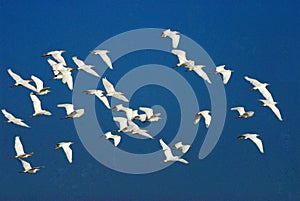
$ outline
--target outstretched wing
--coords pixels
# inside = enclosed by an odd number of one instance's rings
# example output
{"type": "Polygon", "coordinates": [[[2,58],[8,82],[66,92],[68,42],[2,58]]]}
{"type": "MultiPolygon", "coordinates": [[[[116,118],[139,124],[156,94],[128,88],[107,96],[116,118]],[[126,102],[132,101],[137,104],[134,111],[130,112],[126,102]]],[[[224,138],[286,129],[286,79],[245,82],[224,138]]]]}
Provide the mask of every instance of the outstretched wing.
{"type": "Polygon", "coordinates": [[[103,78],[102,81],[103,84],[105,89],[108,94],[110,93],[114,93],[115,91],[114,87],[111,82],[108,81],[107,78],[103,78]]]}
{"type": "Polygon", "coordinates": [[[247,76],[243,77],[252,84],[252,85],[257,86],[261,85],[262,83],[255,79],[251,78],[250,78],[247,76]]]}
{"type": "Polygon", "coordinates": [[[211,82],[208,76],[204,70],[202,70],[202,68],[197,66],[197,64],[193,70],[201,77],[210,84],[211,84],[211,82]]]}
{"type": "Polygon", "coordinates": [[[43,88],[43,84],[42,80],[41,80],[37,77],[33,75],[32,74],[31,79],[35,82],[36,86],[36,89],[38,92],[42,90],[43,88]]]}
{"type": "Polygon", "coordinates": [[[16,82],[22,80],[23,80],[20,76],[15,73],[10,69],[7,70],[9,74],[16,82]]]}
{"type": "Polygon", "coordinates": [[[275,106],[277,105],[269,105],[269,107],[277,117],[281,122],[283,120],[279,109],[275,106]]]}
{"type": "Polygon", "coordinates": [[[178,32],[174,32],[170,35],[169,36],[172,40],[172,46],[173,48],[177,48],[179,43],[180,38],[180,34],[178,32]]]}
{"type": "Polygon", "coordinates": [[[37,96],[32,93],[30,93],[30,97],[33,103],[34,111],[37,112],[41,111],[42,109],[41,105],[41,101],[39,100],[37,96]]]}
{"type": "Polygon", "coordinates": [[[231,108],[232,112],[234,110],[238,111],[239,115],[243,115],[245,112],[244,107],[235,107],[231,108]]]}
{"type": "Polygon", "coordinates": [[[18,160],[20,160],[23,167],[25,171],[27,171],[31,169],[32,169],[32,168],[29,162],[27,162],[21,159],[18,160]]]}
{"type": "Polygon", "coordinates": [[[255,137],[249,137],[249,139],[253,141],[259,149],[261,153],[264,153],[263,144],[261,140],[259,138],[255,137]]]}
{"type": "Polygon", "coordinates": [[[140,110],[146,113],[147,117],[147,118],[151,118],[153,115],[153,109],[151,108],[143,107],[139,107],[139,111],[140,110]]]}
{"type": "Polygon", "coordinates": [[[114,121],[119,123],[119,129],[122,130],[128,126],[128,123],[126,122],[128,122],[126,118],[122,117],[114,117],[113,119],[114,121]]]}
{"type": "Polygon", "coordinates": [[[64,107],[68,116],[70,114],[74,111],[74,105],[72,104],[58,104],[57,107],[64,107]]]}
{"type": "Polygon", "coordinates": [[[187,62],[186,53],[185,51],[176,49],[173,49],[171,52],[177,56],[179,61],[179,64],[183,64],[183,63],[187,62]]]}
{"type": "Polygon", "coordinates": [[[113,69],[112,63],[110,59],[106,53],[102,53],[104,54],[100,54],[100,56],[110,69],[113,69]]]}
{"type": "Polygon", "coordinates": [[[17,119],[12,115],[12,114],[8,112],[4,109],[1,110],[4,116],[9,120],[17,119]]]}
{"type": "Polygon", "coordinates": [[[66,145],[68,144],[62,146],[62,147],[69,162],[70,163],[72,163],[72,148],[71,150],[70,145],[66,145]]]}
{"type": "Polygon", "coordinates": [[[15,139],[15,147],[14,147],[16,152],[16,156],[19,156],[25,154],[24,152],[23,145],[22,144],[19,136],[16,136],[15,139]]]}

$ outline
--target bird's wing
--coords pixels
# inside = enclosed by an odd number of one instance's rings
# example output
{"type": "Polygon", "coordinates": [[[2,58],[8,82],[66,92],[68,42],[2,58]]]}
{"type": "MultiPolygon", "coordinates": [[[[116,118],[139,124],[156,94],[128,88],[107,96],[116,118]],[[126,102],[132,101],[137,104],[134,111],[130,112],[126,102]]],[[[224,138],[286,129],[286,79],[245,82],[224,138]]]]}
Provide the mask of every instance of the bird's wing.
{"type": "Polygon", "coordinates": [[[43,89],[43,81],[41,80],[37,77],[33,75],[32,74],[31,79],[35,82],[36,86],[36,89],[38,92],[43,89]]]}
{"type": "Polygon", "coordinates": [[[89,67],[85,67],[87,68],[83,68],[81,69],[88,73],[97,77],[101,77],[100,76],[96,71],[89,67]]]}
{"type": "Polygon", "coordinates": [[[24,152],[23,145],[22,144],[19,136],[16,136],[15,139],[15,144],[14,149],[15,147],[16,155],[19,156],[25,154],[24,152]]]}
{"type": "Polygon", "coordinates": [[[182,158],[179,158],[178,161],[184,163],[184,164],[188,164],[189,162],[186,160],[182,158]]]}
{"type": "Polygon", "coordinates": [[[77,56],[73,56],[72,59],[77,66],[80,67],[86,65],[83,61],[77,58],[77,56]]]}
{"type": "Polygon", "coordinates": [[[252,84],[252,85],[257,86],[261,85],[262,83],[261,84],[258,80],[251,78],[250,78],[247,76],[243,77],[252,84]]]}
{"type": "Polygon", "coordinates": [[[129,108],[125,110],[126,116],[128,120],[128,121],[132,120],[133,116],[133,110],[130,108],[129,108]]]}
{"type": "Polygon", "coordinates": [[[113,119],[114,121],[119,123],[119,127],[121,131],[122,130],[128,126],[128,123],[126,122],[128,122],[126,118],[122,117],[114,117],[113,119]]]}
{"type": "Polygon", "coordinates": [[[59,52],[55,52],[57,53],[53,53],[52,56],[54,59],[60,63],[62,63],[65,67],[66,65],[66,63],[64,58],[61,54],[63,53],[59,52]]]}
{"type": "Polygon", "coordinates": [[[182,148],[182,152],[185,153],[190,149],[191,145],[183,145],[182,148]]]}
{"type": "Polygon", "coordinates": [[[63,71],[59,71],[61,72],[63,77],[62,76],[62,81],[64,84],[67,83],[69,89],[72,90],[73,88],[73,79],[70,71],[65,70],[61,70],[63,71]]]}
{"type": "Polygon", "coordinates": [[[231,71],[227,70],[225,72],[224,70],[221,74],[223,75],[223,83],[226,84],[227,84],[231,76],[231,71]]]}
{"type": "Polygon", "coordinates": [[[121,140],[121,136],[117,135],[114,135],[113,139],[114,141],[114,146],[118,146],[118,144],[119,144],[121,140]]]}
{"type": "Polygon", "coordinates": [[[275,106],[277,105],[271,104],[273,105],[268,105],[269,107],[277,117],[281,122],[283,120],[279,109],[275,106]]]}
{"type": "Polygon", "coordinates": [[[169,36],[172,40],[172,46],[173,48],[177,48],[179,43],[180,38],[180,34],[179,36],[178,32],[174,32],[176,33],[172,34],[169,36]]]}
{"type": "Polygon", "coordinates": [[[107,93],[114,93],[115,91],[114,87],[111,82],[108,81],[107,78],[103,78],[102,81],[102,82],[107,93]]]}
{"type": "Polygon", "coordinates": [[[210,84],[211,84],[211,82],[208,76],[204,70],[202,70],[202,68],[195,66],[195,68],[193,70],[201,77],[210,84]]]}
{"type": "Polygon", "coordinates": [[[173,49],[171,52],[177,56],[180,64],[187,62],[186,53],[185,51],[176,49],[173,49]]]}
{"type": "Polygon", "coordinates": [[[13,123],[14,123],[21,126],[25,127],[30,128],[30,126],[23,122],[22,119],[15,119],[18,121],[13,121],[13,123]]]}
{"type": "Polygon", "coordinates": [[[18,160],[20,160],[25,171],[27,171],[31,169],[32,169],[32,168],[29,162],[27,162],[21,159],[18,160]]]}
{"type": "Polygon", "coordinates": [[[22,80],[23,80],[20,76],[15,73],[10,69],[7,70],[9,74],[16,82],[22,80]]]}
{"type": "Polygon", "coordinates": [[[196,113],[194,119],[194,124],[200,123],[199,122],[200,120],[202,115],[200,114],[202,113],[196,113]]]}
{"type": "Polygon", "coordinates": [[[202,113],[203,116],[205,120],[206,127],[208,128],[211,122],[211,114],[210,116],[209,112],[204,112],[206,113],[202,113]]]}
{"type": "Polygon", "coordinates": [[[216,72],[220,72],[225,70],[224,67],[225,69],[225,65],[221,65],[221,66],[216,67],[216,72]]]}
{"type": "Polygon", "coordinates": [[[22,85],[23,86],[35,92],[38,90],[33,86],[27,82],[23,82],[22,85]]]}
{"type": "Polygon", "coordinates": [[[270,102],[274,101],[272,95],[267,88],[263,87],[264,88],[258,88],[258,89],[260,92],[265,98],[267,100],[272,101],[270,102]]]}
{"type": "Polygon", "coordinates": [[[32,93],[30,93],[30,97],[33,103],[34,111],[37,112],[41,111],[42,109],[41,105],[41,101],[39,100],[37,96],[32,93]]]}
{"type": "Polygon", "coordinates": [[[124,95],[120,94],[114,94],[113,97],[116,98],[125,102],[129,102],[129,101],[124,95]]]}
{"type": "Polygon", "coordinates": [[[181,141],[179,142],[178,142],[174,145],[176,149],[178,149],[182,148],[183,145],[181,141]]]}
{"type": "Polygon", "coordinates": [[[149,134],[146,132],[142,130],[136,130],[135,133],[147,138],[153,139],[153,137],[149,134]]]}
{"type": "Polygon", "coordinates": [[[161,146],[163,150],[168,150],[169,149],[170,150],[169,146],[161,139],[159,141],[161,146]]]}
{"type": "Polygon", "coordinates": [[[147,117],[147,118],[151,118],[153,115],[153,109],[151,108],[143,107],[139,107],[139,111],[140,110],[146,113],[147,117]]]}
{"type": "Polygon", "coordinates": [[[70,114],[74,111],[74,105],[72,104],[58,104],[57,107],[64,107],[68,116],[70,114]]]}
{"type": "Polygon", "coordinates": [[[12,120],[16,119],[12,114],[8,112],[4,109],[1,110],[3,114],[8,120],[12,120]]]}
{"type": "Polygon", "coordinates": [[[237,110],[239,114],[239,115],[243,115],[245,112],[244,107],[234,107],[230,109],[233,110],[237,110]]]}
{"type": "Polygon", "coordinates": [[[48,64],[52,67],[53,70],[55,70],[54,67],[55,69],[57,64],[59,64],[55,61],[49,58],[50,59],[47,59],[48,64]]]}
{"type": "Polygon", "coordinates": [[[109,103],[107,97],[103,95],[103,92],[99,90],[96,90],[95,95],[103,102],[105,106],[109,109],[111,108],[109,103]]]}
{"type": "Polygon", "coordinates": [[[110,69],[113,69],[112,63],[110,59],[106,53],[102,53],[104,54],[100,54],[100,56],[110,69]]]}
{"type": "Polygon", "coordinates": [[[72,163],[72,149],[69,147],[71,146],[66,144],[62,146],[62,147],[69,162],[70,163],[72,163]]]}
{"type": "Polygon", "coordinates": [[[161,139],[159,141],[162,148],[164,152],[166,158],[169,159],[174,157],[169,146],[161,139]]]}
{"type": "Polygon", "coordinates": [[[82,116],[84,113],[84,109],[78,109],[74,111],[75,113],[75,115],[74,116],[78,118],[82,116]]]}
{"type": "Polygon", "coordinates": [[[263,143],[262,142],[259,138],[251,136],[248,138],[253,141],[257,146],[262,154],[263,152],[264,154],[263,143]]]}

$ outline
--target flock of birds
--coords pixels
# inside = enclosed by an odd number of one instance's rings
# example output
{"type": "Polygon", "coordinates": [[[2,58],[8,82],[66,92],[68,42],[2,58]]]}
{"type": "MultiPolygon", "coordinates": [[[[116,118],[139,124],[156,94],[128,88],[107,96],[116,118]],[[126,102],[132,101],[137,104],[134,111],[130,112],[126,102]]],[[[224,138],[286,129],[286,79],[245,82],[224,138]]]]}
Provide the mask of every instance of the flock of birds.
{"type": "MultiPolygon", "coordinates": [[[[123,92],[116,91],[114,86],[106,77],[102,78],[103,90],[97,89],[87,89],[82,93],[96,96],[106,107],[114,112],[123,112],[126,116],[113,117],[113,121],[117,122],[119,128],[105,133],[103,137],[108,140],[112,140],[115,147],[118,146],[122,137],[119,133],[126,133],[134,135],[139,135],[145,138],[154,139],[148,130],[142,128],[134,121],[147,122],[158,122],[161,118],[161,113],[154,113],[153,109],[149,107],[140,107],[137,109],[126,107],[121,104],[111,107],[107,97],[115,98],[125,102],[129,102],[123,92]]],[[[97,77],[101,77],[94,69],[95,66],[87,64],[82,60],[75,56],[72,59],[78,68],[72,68],[68,67],[63,56],[64,50],[57,50],[44,53],[42,57],[50,56],[54,59],[46,59],[51,67],[54,77],[50,80],[61,80],[63,84],[67,84],[68,88],[72,91],[73,85],[72,70],[80,70],[97,77]]],[[[45,115],[52,115],[50,111],[43,109],[39,96],[45,95],[51,92],[50,87],[44,87],[43,81],[39,78],[33,75],[30,80],[24,79],[9,68],[7,73],[12,77],[15,82],[11,87],[23,86],[31,91],[29,94],[33,104],[33,113],[30,117],[45,115]],[[35,86],[29,83],[34,82],[35,86]]],[[[182,66],[186,68],[186,72],[194,71],[200,77],[205,81],[210,84],[212,83],[207,74],[203,69],[206,65],[195,64],[194,60],[187,59],[185,51],[177,49],[180,39],[180,33],[167,29],[161,35],[162,38],[169,37],[172,41],[173,50],[171,52],[178,57],[178,62],[173,68],[182,66]]],[[[281,115],[271,94],[267,88],[268,83],[262,83],[255,79],[245,76],[245,79],[250,82],[253,86],[252,90],[258,90],[265,99],[258,100],[271,109],[278,119],[282,121],[281,115]]],[[[21,141],[20,136],[15,136],[15,146],[14,146],[16,154],[13,158],[17,158],[21,163],[24,170],[20,173],[35,173],[45,166],[32,167],[25,159],[34,155],[34,152],[25,152],[21,141]]],[[[189,151],[191,145],[187,145],[182,142],[178,142],[172,147],[168,146],[162,139],[158,139],[165,156],[164,162],[173,162],[178,161],[186,164],[190,163],[171,151],[175,149],[185,153],[189,151]]],[[[66,109],[66,115],[60,119],[79,118],[85,113],[84,109],[75,109],[73,104],[69,103],[57,104],[57,107],[66,109]]],[[[195,113],[194,124],[198,124],[203,116],[206,128],[209,128],[212,118],[210,110],[203,110],[195,113]]],[[[28,124],[25,123],[23,119],[16,117],[5,109],[1,109],[2,113],[7,119],[6,123],[12,123],[23,127],[30,128],[28,124]]],[[[262,140],[258,138],[259,134],[252,134],[248,133],[236,137],[240,140],[251,139],[256,145],[262,154],[264,152],[262,140]]],[[[55,149],[62,148],[69,163],[72,163],[72,151],[71,146],[73,142],[70,141],[66,142],[60,142],[55,145],[55,149]]],[[[113,66],[108,54],[109,50],[94,50],[89,53],[100,56],[109,69],[113,70],[113,66]]],[[[229,81],[233,70],[225,69],[225,64],[215,68],[215,74],[221,74],[225,86],[229,81]]],[[[245,111],[244,107],[239,106],[230,109],[240,114],[235,118],[250,118],[254,115],[254,111],[245,111]]]]}

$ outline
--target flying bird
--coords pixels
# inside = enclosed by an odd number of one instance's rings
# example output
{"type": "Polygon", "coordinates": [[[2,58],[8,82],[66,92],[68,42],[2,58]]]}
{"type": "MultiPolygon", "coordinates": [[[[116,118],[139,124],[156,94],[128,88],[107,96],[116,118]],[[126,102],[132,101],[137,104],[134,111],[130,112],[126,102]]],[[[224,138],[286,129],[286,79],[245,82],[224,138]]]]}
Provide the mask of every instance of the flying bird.
{"type": "Polygon", "coordinates": [[[29,128],[31,127],[29,126],[25,123],[23,119],[18,118],[14,117],[11,113],[8,112],[4,109],[1,110],[3,114],[8,120],[4,122],[9,123],[11,123],[21,126],[29,128]]]}
{"type": "Polygon", "coordinates": [[[108,81],[107,78],[102,78],[102,82],[106,91],[106,96],[111,96],[118,99],[123,101],[125,102],[129,102],[129,100],[122,94],[124,94],[123,92],[119,92],[115,91],[115,89],[111,82],[108,81]]]}
{"type": "Polygon", "coordinates": [[[186,57],[186,52],[182,50],[175,49],[174,48],[171,52],[177,56],[179,63],[175,66],[172,68],[176,68],[184,65],[186,62],[190,61],[192,60],[188,60],[186,57]]]}
{"type": "Polygon", "coordinates": [[[105,138],[105,139],[109,140],[110,139],[114,141],[114,146],[118,146],[118,144],[119,144],[121,140],[121,136],[117,135],[113,135],[111,132],[107,132],[104,134],[105,138]]]}
{"type": "Polygon", "coordinates": [[[18,172],[21,173],[25,173],[34,174],[38,171],[43,168],[45,168],[45,166],[41,166],[35,167],[32,168],[32,167],[29,162],[27,162],[21,159],[18,160],[21,162],[21,163],[24,169],[25,170],[18,172]]]}
{"type": "Polygon", "coordinates": [[[225,69],[225,65],[221,65],[221,66],[216,67],[215,74],[222,74],[223,78],[223,83],[226,84],[227,84],[231,76],[231,73],[234,72],[233,70],[225,69]]]}
{"type": "Polygon", "coordinates": [[[77,118],[81,117],[84,113],[84,109],[80,109],[74,110],[74,105],[72,104],[58,104],[57,107],[61,107],[65,108],[67,114],[68,115],[62,118],[60,118],[61,120],[69,118],[77,118]]]}
{"type": "Polygon", "coordinates": [[[128,107],[123,106],[123,104],[117,104],[119,105],[115,105],[111,110],[114,112],[126,112],[127,109],[131,109],[128,107]]]}
{"type": "Polygon", "coordinates": [[[273,98],[271,94],[266,87],[270,85],[269,83],[262,83],[255,79],[251,78],[250,78],[247,76],[243,77],[248,81],[254,86],[251,90],[259,90],[260,93],[268,100],[273,101],[273,98]]]}
{"type": "Polygon", "coordinates": [[[107,54],[111,51],[108,50],[94,50],[90,51],[90,54],[97,55],[99,55],[106,64],[110,69],[113,69],[112,63],[110,58],[109,58],[107,54]]]}
{"type": "Polygon", "coordinates": [[[248,111],[246,112],[244,108],[245,107],[234,107],[230,109],[233,111],[235,110],[238,111],[239,114],[240,115],[235,118],[249,118],[253,116],[254,115],[254,111],[248,111]]]}
{"type": "Polygon", "coordinates": [[[104,94],[104,91],[100,90],[86,90],[82,92],[85,94],[95,95],[95,96],[100,99],[109,110],[111,108],[107,98],[104,94]]]}
{"type": "Polygon", "coordinates": [[[10,88],[13,88],[19,86],[23,86],[33,91],[36,91],[36,88],[30,84],[29,83],[33,81],[31,80],[25,80],[15,73],[10,69],[7,70],[10,76],[15,80],[15,84],[10,86],[10,88]]]}
{"type": "Polygon", "coordinates": [[[208,110],[204,110],[202,111],[201,111],[195,114],[194,123],[195,124],[196,124],[201,120],[199,119],[203,116],[205,120],[206,129],[207,128],[209,127],[211,122],[211,118],[210,111],[208,110]]]}
{"type": "Polygon", "coordinates": [[[250,139],[253,143],[254,142],[262,154],[263,152],[264,154],[263,144],[261,140],[262,139],[260,139],[257,137],[261,135],[258,134],[244,134],[237,137],[240,140],[250,139]]]}
{"type": "Polygon", "coordinates": [[[168,30],[163,31],[161,35],[162,38],[169,37],[172,41],[172,46],[173,48],[177,48],[179,43],[180,37],[180,33],[176,31],[171,31],[170,29],[166,29],[168,30]]]}
{"type": "Polygon", "coordinates": [[[30,96],[30,97],[33,103],[34,113],[35,114],[31,114],[33,115],[29,117],[37,116],[42,115],[47,115],[47,116],[51,115],[51,112],[50,112],[46,110],[42,109],[41,102],[37,96],[33,93],[31,91],[30,96]]]}
{"type": "Polygon", "coordinates": [[[85,64],[84,61],[83,61],[79,59],[75,56],[73,57],[72,58],[72,59],[77,66],[78,66],[77,70],[82,70],[88,73],[97,77],[100,77],[98,73],[94,70],[92,69],[96,66],[85,64]]]}
{"type": "Polygon", "coordinates": [[[211,83],[211,81],[206,73],[206,72],[202,69],[206,67],[203,65],[195,65],[195,61],[191,60],[189,60],[182,65],[184,66],[187,68],[186,72],[190,72],[193,71],[204,80],[208,82],[210,85],[211,83]]]}
{"type": "Polygon", "coordinates": [[[71,162],[72,164],[72,148],[71,150],[70,145],[74,144],[74,142],[59,142],[61,143],[57,143],[55,147],[55,149],[57,149],[62,148],[65,153],[66,156],[70,164],[71,162]]]}
{"type": "Polygon", "coordinates": [[[64,57],[63,58],[62,53],[66,52],[66,50],[54,50],[56,51],[51,51],[46,53],[42,55],[42,57],[51,56],[59,63],[62,63],[65,67],[66,65],[66,63],[64,57]]]}
{"type": "Polygon", "coordinates": [[[31,79],[35,82],[36,86],[36,94],[39,95],[44,95],[50,92],[51,92],[50,89],[50,87],[44,87],[43,85],[43,81],[37,77],[33,75],[32,74],[31,79]]]}
{"type": "Polygon", "coordinates": [[[186,164],[190,163],[189,162],[179,156],[174,156],[169,146],[161,139],[159,141],[163,151],[164,151],[164,154],[166,158],[163,162],[177,162],[175,161],[181,162],[186,164]]]}
{"type": "Polygon", "coordinates": [[[159,121],[161,119],[160,115],[162,114],[160,113],[153,114],[155,113],[153,113],[153,109],[151,108],[143,107],[139,107],[139,111],[140,110],[144,112],[145,112],[146,116],[147,116],[147,120],[145,121],[152,122],[159,121]]]}
{"type": "Polygon", "coordinates": [[[261,99],[258,101],[260,101],[264,104],[261,106],[266,106],[270,108],[280,121],[283,121],[280,111],[276,106],[278,103],[279,102],[275,102],[270,100],[265,100],[261,99]]]}
{"type": "Polygon", "coordinates": [[[35,152],[25,153],[23,147],[23,145],[22,144],[19,136],[16,136],[15,139],[15,144],[14,149],[15,147],[16,155],[12,157],[14,158],[27,158],[33,155],[34,153],[35,152]]]}
{"type": "Polygon", "coordinates": [[[180,141],[181,142],[177,142],[174,146],[176,149],[182,151],[182,153],[185,153],[190,149],[191,145],[185,145],[180,141]]]}

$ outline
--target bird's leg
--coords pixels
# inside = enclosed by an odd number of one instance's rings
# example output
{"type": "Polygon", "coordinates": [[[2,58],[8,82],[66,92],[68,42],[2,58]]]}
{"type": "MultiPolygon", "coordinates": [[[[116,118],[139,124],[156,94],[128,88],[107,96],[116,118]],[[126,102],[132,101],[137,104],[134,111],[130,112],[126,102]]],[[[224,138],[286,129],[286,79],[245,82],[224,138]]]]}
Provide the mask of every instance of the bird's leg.
{"type": "Polygon", "coordinates": [[[68,118],[67,116],[65,117],[59,118],[60,120],[64,120],[68,118]]]}
{"type": "Polygon", "coordinates": [[[14,88],[18,86],[16,85],[13,85],[9,86],[9,88],[14,88]]]}

